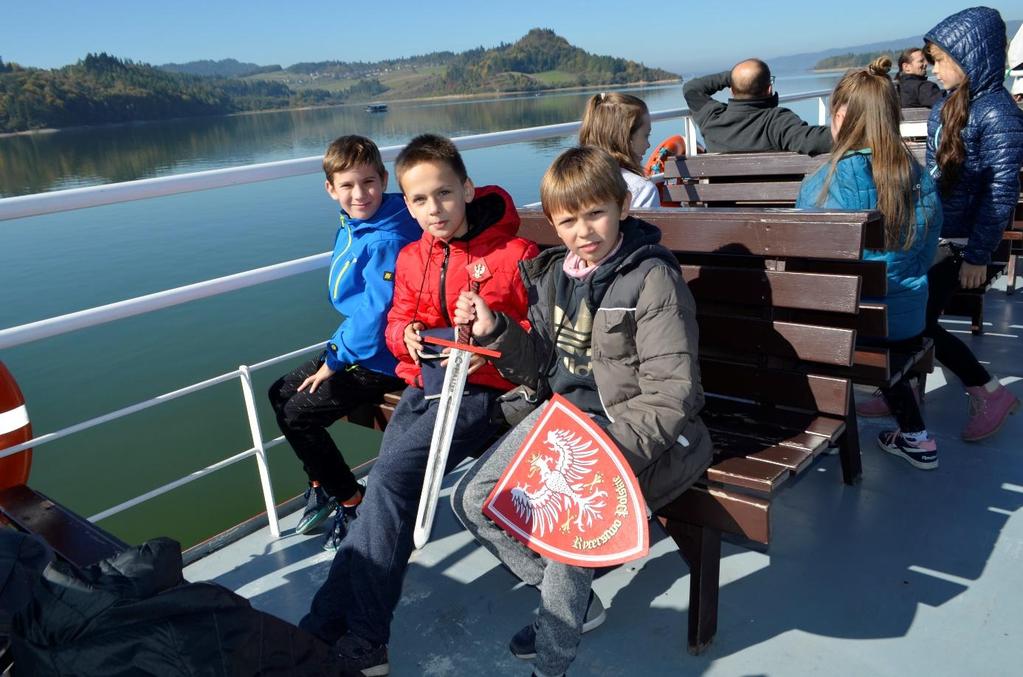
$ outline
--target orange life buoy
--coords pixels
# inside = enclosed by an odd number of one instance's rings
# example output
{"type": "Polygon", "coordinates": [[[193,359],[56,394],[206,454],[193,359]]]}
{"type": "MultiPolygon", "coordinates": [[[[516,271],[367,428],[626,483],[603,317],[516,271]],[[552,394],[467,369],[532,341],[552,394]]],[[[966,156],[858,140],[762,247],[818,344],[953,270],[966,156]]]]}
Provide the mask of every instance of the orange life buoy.
{"type": "MultiPolygon", "coordinates": [[[[4,364],[0,361],[0,451],[25,442],[32,438],[32,430],[23,396],[14,378],[4,364]]],[[[27,482],[31,465],[31,449],[27,449],[11,456],[0,458],[0,489],[27,482]]]]}
{"type": "Polygon", "coordinates": [[[683,137],[679,135],[673,135],[663,141],[655,147],[648,160],[645,167],[645,175],[650,176],[664,171],[664,160],[668,157],[686,155],[686,143],[683,137]]]}
{"type": "MultiPolygon", "coordinates": [[[[656,146],[650,156],[645,167],[645,175],[650,176],[664,171],[664,163],[667,158],[677,156],[684,156],[686,152],[686,143],[683,137],[679,135],[669,137],[656,146]]],[[[665,207],[679,207],[681,203],[670,201],[666,186],[663,181],[657,184],[660,197],[660,206],[665,207]]]]}

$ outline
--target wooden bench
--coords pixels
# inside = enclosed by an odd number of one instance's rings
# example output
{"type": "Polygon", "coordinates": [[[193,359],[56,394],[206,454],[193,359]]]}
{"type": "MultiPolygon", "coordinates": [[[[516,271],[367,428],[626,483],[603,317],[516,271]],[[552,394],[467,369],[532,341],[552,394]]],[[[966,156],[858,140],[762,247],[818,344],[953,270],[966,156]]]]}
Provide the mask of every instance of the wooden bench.
{"type": "MultiPolygon", "coordinates": [[[[812,157],[788,152],[708,154],[674,158],[665,163],[665,180],[662,197],[688,207],[793,206],[798,196],[799,186],[803,178],[828,161],[828,155],[812,157]]],[[[1009,276],[1007,291],[1013,294],[1017,256],[1023,253],[1023,193],[1015,219],[1005,233],[1002,244],[995,253],[988,277],[993,278],[1004,269],[1009,276]]],[[[945,314],[970,316],[972,331],[977,334],[983,333],[983,298],[986,288],[959,292],[953,298],[945,314]]],[[[926,143],[912,141],[908,146],[921,164],[925,162],[926,143]]]]}
{"type": "MultiPolygon", "coordinates": [[[[656,515],[690,566],[691,584],[687,646],[695,654],[709,646],[716,631],[721,534],[734,534],[765,545],[771,541],[770,506],[778,491],[830,447],[838,447],[844,482],[858,483],[862,472],[851,376],[857,358],[856,337],[860,323],[882,332],[886,322],[884,305],[862,305],[863,282],[882,292],[886,281],[883,265],[861,261],[863,246],[881,236],[880,218],[873,212],[799,212],[792,210],[654,210],[639,214],[663,229],[663,244],[674,251],[697,302],[701,341],[700,367],[707,403],[703,416],[712,433],[717,455],[702,481],[656,515]]],[[[557,244],[553,231],[541,213],[524,211],[520,234],[545,246],[557,244]]],[[[381,406],[367,407],[349,420],[380,428],[385,424],[401,393],[393,393],[381,406]]]]}

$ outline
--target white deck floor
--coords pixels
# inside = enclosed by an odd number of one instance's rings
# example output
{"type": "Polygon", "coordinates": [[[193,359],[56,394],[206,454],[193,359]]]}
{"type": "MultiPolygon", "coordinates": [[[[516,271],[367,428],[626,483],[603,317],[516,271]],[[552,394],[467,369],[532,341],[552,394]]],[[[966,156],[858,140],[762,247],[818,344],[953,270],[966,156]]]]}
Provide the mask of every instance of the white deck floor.
{"type": "MultiPolygon", "coordinates": [[[[723,549],[718,637],[709,650],[697,658],[685,653],[689,572],[670,541],[654,529],[649,558],[598,578],[594,587],[608,607],[608,622],[583,639],[571,675],[975,675],[1020,675],[1023,667],[1023,415],[1012,417],[996,438],[970,445],[958,439],[966,414],[966,397],[938,371],[929,379],[925,415],[939,446],[940,470],[926,473],[878,450],[872,441],[885,420],[861,421],[864,476],[859,487],[843,486],[837,456],[825,457],[773,501],[773,541],[767,554],[726,543],[723,549]]],[[[529,675],[530,666],[510,656],[505,645],[512,634],[529,621],[539,594],[522,586],[458,528],[444,500],[430,546],[414,555],[393,627],[390,655],[391,675],[529,675]]],[[[320,550],[321,535],[297,536],[292,533],[297,514],[283,520],[284,536],[275,542],[264,529],[190,566],[185,573],[190,580],[212,579],[251,599],[254,606],[297,623],[329,568],[331,555],[320,550]]],[[[1018,396],[1023,396],[1023,296],[992,292],[987,296],[987,335],[972,338],[966,325],[955,324],[980,357],[1018,396]]]]}

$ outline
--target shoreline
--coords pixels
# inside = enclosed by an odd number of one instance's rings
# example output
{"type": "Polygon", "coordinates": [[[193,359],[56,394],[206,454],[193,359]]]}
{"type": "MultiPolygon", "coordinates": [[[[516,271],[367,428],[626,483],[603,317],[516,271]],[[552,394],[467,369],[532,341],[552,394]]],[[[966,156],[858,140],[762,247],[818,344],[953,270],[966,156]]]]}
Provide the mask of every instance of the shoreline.
{"type": "Polygon", "coordinates": [[[451,101],[463,100],[468,101],[486,98],[498,98],[528,95],[543,96],[550,93],[563,93],[598,89],[602,87],[608,90],[675,84],[681,84],[683,78],[673,79],[602,85],[579,85],[538,90],[522,90],[502,92],[482,92],[470,94],[458,94],[392,99],[380,98],[363,101],[315,106],[288,107],[234,112],[221,114],[139,120],[90,125],[78,125],[56,128],[44,128],[0,133],[0,139],[12,137],[51,134],[62,132],[70,132],[111,127],[136,126],[187,120],[222,118],[270,113],[293,112],[349,107],[359,107],[374,103],[396,104],[401,103],[451,101]]]}

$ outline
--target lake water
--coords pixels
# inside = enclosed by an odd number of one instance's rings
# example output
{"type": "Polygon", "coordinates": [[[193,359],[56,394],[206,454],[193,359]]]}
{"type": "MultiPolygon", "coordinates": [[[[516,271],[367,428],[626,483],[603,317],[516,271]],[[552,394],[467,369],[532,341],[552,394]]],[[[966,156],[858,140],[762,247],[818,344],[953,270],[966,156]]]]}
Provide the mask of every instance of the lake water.
{"type": "MultiPolygon", "coordinates": [[[[0,329],[329,250],[337,224],[337,207],[324,193],[322,175],[313,175],[0,223],[0,329]]],[[[162,122],[0,138],[0,197],[321,154],[332,138],[345,133],[364,133],[382,146],[399,144],[424,131],[456,136],[579,120],[590,91],[492,99],[394,104],[386,114],[369,114],[357,106],[162,122]]],[[[51,431],[312,343],[331,334],[338,321],[324,294],[323,270],[6,350],[0,356],[24,390],[36,434],[51,431]]],[[[31,483],[83,515],[90,515],[252,446],[237,380],[41,447],[35,454],[31,483]]],[[[130,543],[165,534],[190,545],[263,510],[254,460],[248,460],[101,522],[130,543]]],[[[538,200],[538,180],[552,159],[575,140],[568,137],[466,152],[465,161],[475,183],[503,185],[520,205],[538,200]]],[[[301,492],[305,478],[290,448],[283,444],[269,452],[277,502],[301,492]]],[[[379,434],[340,423],[332,430],[351,465],[375,454],[379,434]]],[[[289,364],[255,373],[264,439],[279,435],[263,393],[289,364]]],[[[654,111],[684,106],[680,85],[633,89],[654,111]]],[[[779,76],[777,86],[782,95],[830,88],[838,75],[779,76]]],[[[651,143],[682,131],[679,120],[655,123],[651,143]]],[[[816,122],[816,100],[789,106],[806,119],[816,122]]]]}

